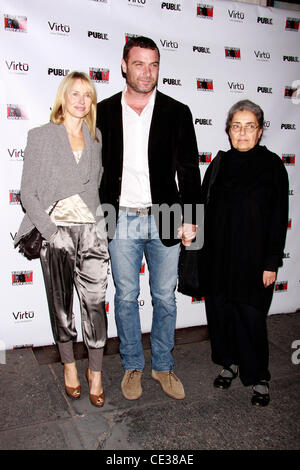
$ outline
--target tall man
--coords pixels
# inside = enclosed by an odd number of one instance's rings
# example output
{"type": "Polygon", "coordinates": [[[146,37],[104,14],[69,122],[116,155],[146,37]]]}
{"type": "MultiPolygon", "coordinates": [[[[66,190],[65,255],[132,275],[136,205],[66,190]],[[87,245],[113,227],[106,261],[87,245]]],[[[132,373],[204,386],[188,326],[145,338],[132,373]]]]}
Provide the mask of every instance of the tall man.
{"type": "Polygon", "coordinates": [[[120,345],[120,352],[125,373],[121,385],[123,396],[130,400],[138,399],[142,394],[141,382],[144,360],[138,302],[139,290],[139,274],[144,253],[148,264],[153,307],[153,316],[151,334],[152,364],[152,377],[160,383],[165,393],[175,399],[182,399],[185,395],[183,385],[173,372],[174,360],[171,352],[174,346],[174,335],[176,323],[176,312],[175,293],[180,242],[176,227],[167,225],[170,230],[163,230],[166,213],[165,208],[187,206],[188,210],[183,213],[182,225],[178,232],[183,244],[189,245],[196,235],[195,208],[200,201],[200,179],[197,144],[190,110],[187,106],[157,91],[160,55],[156,45],[150,38],[138,37],[129,39],[123,50],[122,71],[127,80],[125,90],[97,104],[97,126],[102,131],[103,143],[102,155],[104,170],[100,190],[101,203],[113,206],[118,216],[115,233],[109,235],[112,239],[109,243],[112,271],[116,290],[115,297],[115,316],[120,345]],[[159,216],[157,208],[164,208],[159,216]]]}

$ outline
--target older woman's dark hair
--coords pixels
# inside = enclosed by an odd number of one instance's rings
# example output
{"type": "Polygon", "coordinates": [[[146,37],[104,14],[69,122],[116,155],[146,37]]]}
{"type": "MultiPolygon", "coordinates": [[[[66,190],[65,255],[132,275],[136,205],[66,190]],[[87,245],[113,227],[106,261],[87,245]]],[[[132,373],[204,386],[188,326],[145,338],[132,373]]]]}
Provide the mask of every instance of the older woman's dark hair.
{"type": "Polygon", "coordinates": [[[131,37],[126,43],[123,49],[123,58],[127,63],[128,59],[129,51],[134,47],[139,47],[147,49],[157,50],[159,59],[160,55],[159,50],[155,42],[151,39],[147,37],[142,36],[138,36],[136,37],[131,37]]]}
{"type": "Polygon", "coordinates": [[[227,116],[226,125],[226,133],[229,134],[229,131],[234,114],[237,112],[246,110],[252,112],[256,117],[260,128],[263,129],[264,121],[264,113],[260,106],[256,104],[249,100],[241,100],[232,106],[229,111],[227,116]]]}

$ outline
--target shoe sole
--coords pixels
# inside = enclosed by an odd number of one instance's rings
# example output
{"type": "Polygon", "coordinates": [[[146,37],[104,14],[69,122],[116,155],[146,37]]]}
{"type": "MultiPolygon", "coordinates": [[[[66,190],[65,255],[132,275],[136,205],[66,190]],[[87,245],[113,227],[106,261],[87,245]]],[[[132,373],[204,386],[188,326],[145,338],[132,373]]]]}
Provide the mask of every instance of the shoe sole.
{"type": "Polygon", "coordinates": [[[140,395],[134,397],[126,396],[122,389],[121,389],[123,397],[128,400],[132,401],[137,400],[140,398],[141,398],[142,394],[142,393],[141,391],[140,395]]]}

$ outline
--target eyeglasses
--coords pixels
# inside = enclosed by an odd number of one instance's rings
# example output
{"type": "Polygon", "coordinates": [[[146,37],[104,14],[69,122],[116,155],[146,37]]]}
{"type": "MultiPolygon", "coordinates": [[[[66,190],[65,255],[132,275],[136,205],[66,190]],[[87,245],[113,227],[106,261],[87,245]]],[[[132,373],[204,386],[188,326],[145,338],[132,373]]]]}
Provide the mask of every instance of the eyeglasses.
{"type": "Polygon", "coordinates": [[[254,125],[256,124],[247,124],[244,126],[243,126],[240,124],[236,123],[232,125],[231,124],[230,128],[233,133],[240,133],[242,129],[244,129],[246,133],[253,133],[259,126],[254,125]]]}

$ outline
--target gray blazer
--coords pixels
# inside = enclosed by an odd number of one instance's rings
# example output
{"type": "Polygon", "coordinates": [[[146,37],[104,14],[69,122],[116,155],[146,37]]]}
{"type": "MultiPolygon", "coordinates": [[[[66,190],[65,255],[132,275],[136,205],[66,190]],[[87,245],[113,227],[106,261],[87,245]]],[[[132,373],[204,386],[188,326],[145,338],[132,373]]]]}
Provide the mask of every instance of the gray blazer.
{"type": "Polygon", "coordinates": [[[29,131],[24,156],[24,162],[21,186],[21,202],[26,212],[15,239],[15,246],[22,236],[30,231],[35,226],[47,241],[57,228],[46,211],[56,201],[66,198],[78,193],[95,218],[98,226],[102,226],[103,214],[99,198],[99,187],[102,175],[102,164],[101,155],[102,141],[100,132],[97,128],[98,143],[92,138],[85,123],[83,123],[83,130],[85,145],[80,161],[76,163],[69,141],[64,124],[58,125],[51,122],[47,124],[29,131]]]}

